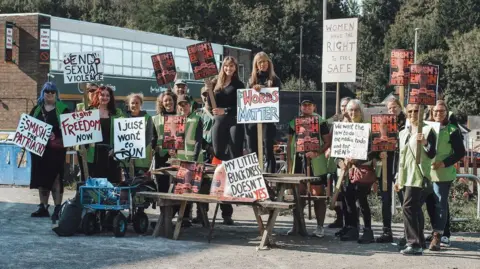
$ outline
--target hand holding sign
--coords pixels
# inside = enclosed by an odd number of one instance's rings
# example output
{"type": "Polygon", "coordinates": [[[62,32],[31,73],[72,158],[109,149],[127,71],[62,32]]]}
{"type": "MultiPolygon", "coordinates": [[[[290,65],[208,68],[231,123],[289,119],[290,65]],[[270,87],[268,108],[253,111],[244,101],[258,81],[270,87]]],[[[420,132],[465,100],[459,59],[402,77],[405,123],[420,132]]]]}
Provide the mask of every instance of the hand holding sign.
{"type": "Polygon", "coordinates": [[[14,137],[13,142],[17,145],[39,156],[43,156],[44,151],[52,133],[53,126],[26,114],[22,114],[14,137]]]}
{"type": "Polygon", "coordinates": [[[146,147],[145,132],[146,126],[144,117],[138,117],[136,118],[123,118],[114,120],[114,148],[115,152],[126,150],[130,151],[130,156],[126,156],[125,157],[123,153],[118,159],[124,159],[128,157],[135,158],[146,158],[146,147]]]}

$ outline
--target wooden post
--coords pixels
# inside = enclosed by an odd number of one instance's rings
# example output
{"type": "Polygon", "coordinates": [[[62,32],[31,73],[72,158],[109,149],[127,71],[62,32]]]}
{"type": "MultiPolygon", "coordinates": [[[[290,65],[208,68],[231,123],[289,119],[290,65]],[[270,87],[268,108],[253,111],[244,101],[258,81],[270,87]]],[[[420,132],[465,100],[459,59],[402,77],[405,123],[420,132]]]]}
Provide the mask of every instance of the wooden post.
{"type": "Polygon", "coordinates": [[[86,110],[89,105],[88,91],[86,85],[86,83],[79,83],[79,87],[83,92],[83,98],[84,110],[86,110]]]}
{"type": "Polygon", "coordinates": [[[338,115],[340,112],[340,84],[341,83],[337,82],[336,87],[336,114],[338,115]]]}
{"type": "MultiPolygon", "coordinates": [[[[213,89],[208,89],[209,98],[211,103],[212,109],[218,108],[217,107],[217,106],[215,98],[213,91],[213,89]]],[[[205,79],[205,82],[210,82],[210,79],[205,79]]]]}
{"type": "Polygon", "coordinates": [[[22,148],[22,154],[20,159],[17,165],[17,168],[20,168],[21,164],[23,161],[25,154],[26,151],[25,148],[22,148]]]}
{"type": "Polygon", "coordinates": [[[263,150],[263,124],[261,123],[257,123],[257,133],[258,151],[258,159],[260,167],[260,168],[263,172],[264,166],[264,160],[263,155],[264,157],[263,150]]]}
{"type": "Polygon", "coordinates": [[[87,151],[84,145],[80,145],[79,150],[79,152],[82,158],[82,161],[83,171],[80,171],[83,173],[84,177],[84,178],[86,181],[89,177],[88,164],[87,155],[87,151]]]}
{"type": "MultiPolygon", "coordinates": [[[[424,112],[424,108],[423,105],[419,105],[418,120],[417,134],[423,133],[422,132],[424,112]]],[[[416,157],[416,163],[419,164],[420,164],[421,161],[422,149],[423,146],[421,142],[419,144],[417,140],[416,157]]]]}
{"type": "Polygon", "coordinates": [[[347,173],[345,170],[341,170],[340,174],[339,175],[337,183],[335,187],[335,191],[330,205],[330,210],[334,210],[335,208],[336,202],[340,193],[340,190],[342,186],[345,175],[347,173]]]}
{"type": "Polygon", "coordinates": [[[387,187],[387,159],[385,158],[386,159],[382,159],[382,190],[383,192],[387,192],[388,188],[387,187]]]}
{"type": "MultiPolygon", "coordinates": [[[[312,219],[311,208],[311,185],[310,181],[307,181],[307,189],[308,201],[307,199],[308,205],[308,215],[310,221],[312,219]]],[[[311,162],[310,158],[306,157],[307,161],[307,177],[310,177],[311,175],[311,162]]]]}
{"type": "Polygon", "coordinates": [[[404,108],[406,104],[405,104],[404,100],[405,102],[405,86],[397,86],[399,95],[400,102],[403,108],[404,108]]]}

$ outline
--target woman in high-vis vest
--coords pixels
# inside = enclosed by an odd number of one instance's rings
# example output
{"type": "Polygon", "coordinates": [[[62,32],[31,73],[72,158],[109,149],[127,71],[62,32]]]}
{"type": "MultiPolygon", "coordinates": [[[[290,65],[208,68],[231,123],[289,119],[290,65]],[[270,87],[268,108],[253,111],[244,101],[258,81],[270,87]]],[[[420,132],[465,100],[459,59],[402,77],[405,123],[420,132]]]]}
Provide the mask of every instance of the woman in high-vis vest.
{"type": "Polygon", "coordinates": [[[87,157],[89,169],[89,173],[92,177],[101,178],[106,178],[112,183],[119,183],[122,179],[121,174],[121,170],[118,164],[113,157],[114,128],[114,119],[124,117],[123,112],[119,109],[115,107],[115,98],[112,88],[108,86],[101,86],[96,92],[91,105],[88,109],[99,109],[100,121],[103,141],[90,146],[87,153],[87,157]]]}
{"type": "MultiPolygon", "coordinates": [[[[327,179],[327,160],[325,156],[325,151],[331,146],[331,140],[327,123],[322,117],[315,112],[315,106],[313,102],[309,100],[304,100],[301,104],[301,116],[310,116],[317,117],[319,121],[319,133],[320,149],[317,151],[311,151],[304,154],[297,153],[296,148],[296,141],[295,137],[296,133],[295,120],[290,121],[289,135],[287,147],[287,165],[289,173],[299,173],[306,174],[307,170],[307,158],[310,159],[310,163],[312,175],[322,178],[319,182],[311,182],[312,188],[317,193],[313,193],[313,195],[320,196],[325,195],[325,187],[327,179]]],[[[324,230],[323,226],[326,212],[326,200],[324,199],[314,200],[314,207],[317,224],[316,230],[312,233],[315,237],[324,237],[324,230]]],[[[297,233],[296,221],[294,221],[294,225],[287,234],[293,234],[297,233]]],[[[306,193],[306,189],[303,185],[302,195],[306,193]]],[[[305,205],[305,200],[301,201],[303,205],[302,210],[305,205]]]]}
{"type": "Polygon", "coordinates": [[[182,150],[177,150],[176,154],[178,159],[196,162],[203,162],[203,156],[199,153],[201,153],[203,136],[203,124],[200,116],[192,110],[191,101],[193,100],[187,95],[179,95],[177,98],[177,103],[178,111],[181,115],[186,117],[185,136],[185,148],[182,150]]]}
{"type": "Polygon", "coordinates": [[[433,216],[430,216],[433,229],[433,234],[429,249],[433,251],[440,251],[441,243],[449,245],[449,238],[443,235],[449,216],[449,204],[448,206],[449,191],[452,183],[456,178],[456,171],[454,164],[461,160],[465,155],[465,149],[461,132],[457,126],[449,122],[449,111],[445,102],[440,99],[431,110],[433,121],[441,123],[440,131],[438,135],[437,149],[437,153],[432,163],[431,177],[434,192],[427,198],[433,201],[434,208],[433,212],[433,216]]]}
{"type": "Polygon", "coordinates": [[[138,175],[143,174],[149,171],[152,159],[152,149],[151,144],[153,136],[153,123],[152,118],[146,111],[142,109],[144,99],[144,95],[141,93],[132,93],[127,96],[126,102],[128,109],[127,113],[127,117],[131,118],[134,117],[143,117],[145,120],[145,130],[146,152],[146,158],[139,158],[134,160],[134,166],[135,174],[138,175]]]}
{"type": "Polygon", "coordinates": [[[425,247],[425,240],[423,232],[424,228],[424,218],[422,208],[426,195],[425,194],[431,181],[430,173],[432,160],[435,156],[436,152],[435,146],[436,142],[436,137],[430,126],[423,126],[421,134],[417,132],[418,128],[419,105],[412,104],[408,104],[406,108],[407,115],[410,125],[399,133],[399,170],[398,177],[395,184],[395,191],[404,190],[403,214],[405,235],[407,242],[407,247],[400,252],[405,255],[422,255],[425,247]],[[420,164],[416,164],[417,142],[422,144],[420,155],[420,164]]]}
{"type": "Polygon", "coordinates": [[[60,114],[69,113],[68,106],[59,100],[59,91],[53,82],[46,82],[42,89],[37,104],[30,112],[30,116],[47,123],[53,126],[52,132],[42,157],[35,154],[31,154],[32,163],[31,168],[31,174],[30,189],[39,189],[39,195],[40,203],[37,210],[31,214],[31,217],[49,217],[48,204],[49,197],[51,191],[55,207],[52,217],[53,223],[58,219],[63,196],[63,180],[66,151],[63,145],[63,141],[60,126],[60,114]]]}

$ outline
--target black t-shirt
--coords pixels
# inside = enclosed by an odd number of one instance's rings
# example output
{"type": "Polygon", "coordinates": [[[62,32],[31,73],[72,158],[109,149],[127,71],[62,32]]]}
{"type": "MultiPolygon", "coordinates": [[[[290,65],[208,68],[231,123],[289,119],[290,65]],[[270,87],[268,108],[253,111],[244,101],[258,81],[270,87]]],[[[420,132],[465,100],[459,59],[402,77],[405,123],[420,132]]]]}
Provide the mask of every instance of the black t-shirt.
{"type": "MultiPolygon", "coordinates": [[[[232,79],[231,83],[226,87],[218,92],[214,93],[216,103],[218,108],[225,108],[228,115],[235,116],[237,115],[237,89],[245,89],[244,83],[237,79],[232,79]]],[[[210,99],[209,97],[208,101],[211,106],[210,99]]]]}

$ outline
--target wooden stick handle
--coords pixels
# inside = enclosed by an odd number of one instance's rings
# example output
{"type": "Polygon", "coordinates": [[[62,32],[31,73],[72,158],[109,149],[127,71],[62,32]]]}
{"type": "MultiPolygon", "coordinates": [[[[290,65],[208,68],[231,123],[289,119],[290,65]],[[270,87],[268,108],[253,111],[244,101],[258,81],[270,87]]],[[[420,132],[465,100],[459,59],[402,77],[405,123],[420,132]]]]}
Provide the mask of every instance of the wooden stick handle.
{"type": "MultiPolygon", "coordinates": [[[[421,105],[419,106],[418,119],[417,134],[418,134],[422,133],[424,110],[423,105],[421,105]]],[[[419,164],[420,164],[421,161],[422,149],[423,146],[421,141],[417,141],[416,156],[416,163],[419,164]]]]}
{"type": "Polygon", "coordinates": [[[382,159],[382,190],[383,192],[387,192],[388,188],[387,187],[387,172],[388,174],[387,167],[387,159],[382,159]]]}
{"type": "Polygon", "coordinates": [[[20,168],[21,164],[23,161],[25,154],[26,151],[25,148],[22,148],[22,154],[20,159],[17,165],[17,168],[20,168]]]}
{"type": "MultiPolygon", "coordinates": [[[[308,206],[308,217],[310,221],[312,219],[311,204],[311,184],[309,180],[307,183],[307,184],[308,206]]],[[[306,157],[307,159],[307,177],[310,177],[311,175],[311,162],[310,158],[306,157]]]]}
{"type": "Polygon", "coordinates": [[[263,124],[261,123],[257,123],[257,132],[258,150],[258,158],[260,167],[263,172],[264,167],[264,163],[263,144],[263,124]]]}
{"type": "Polygon", "coordinates": [[[340,193],[343,182],[346,172],[345,170],[341,170],[335,189],[335,191],[333,197],[331,201],[330,208],[330,210],[334,210],[336,203],[337,200],[340,193]]]}

